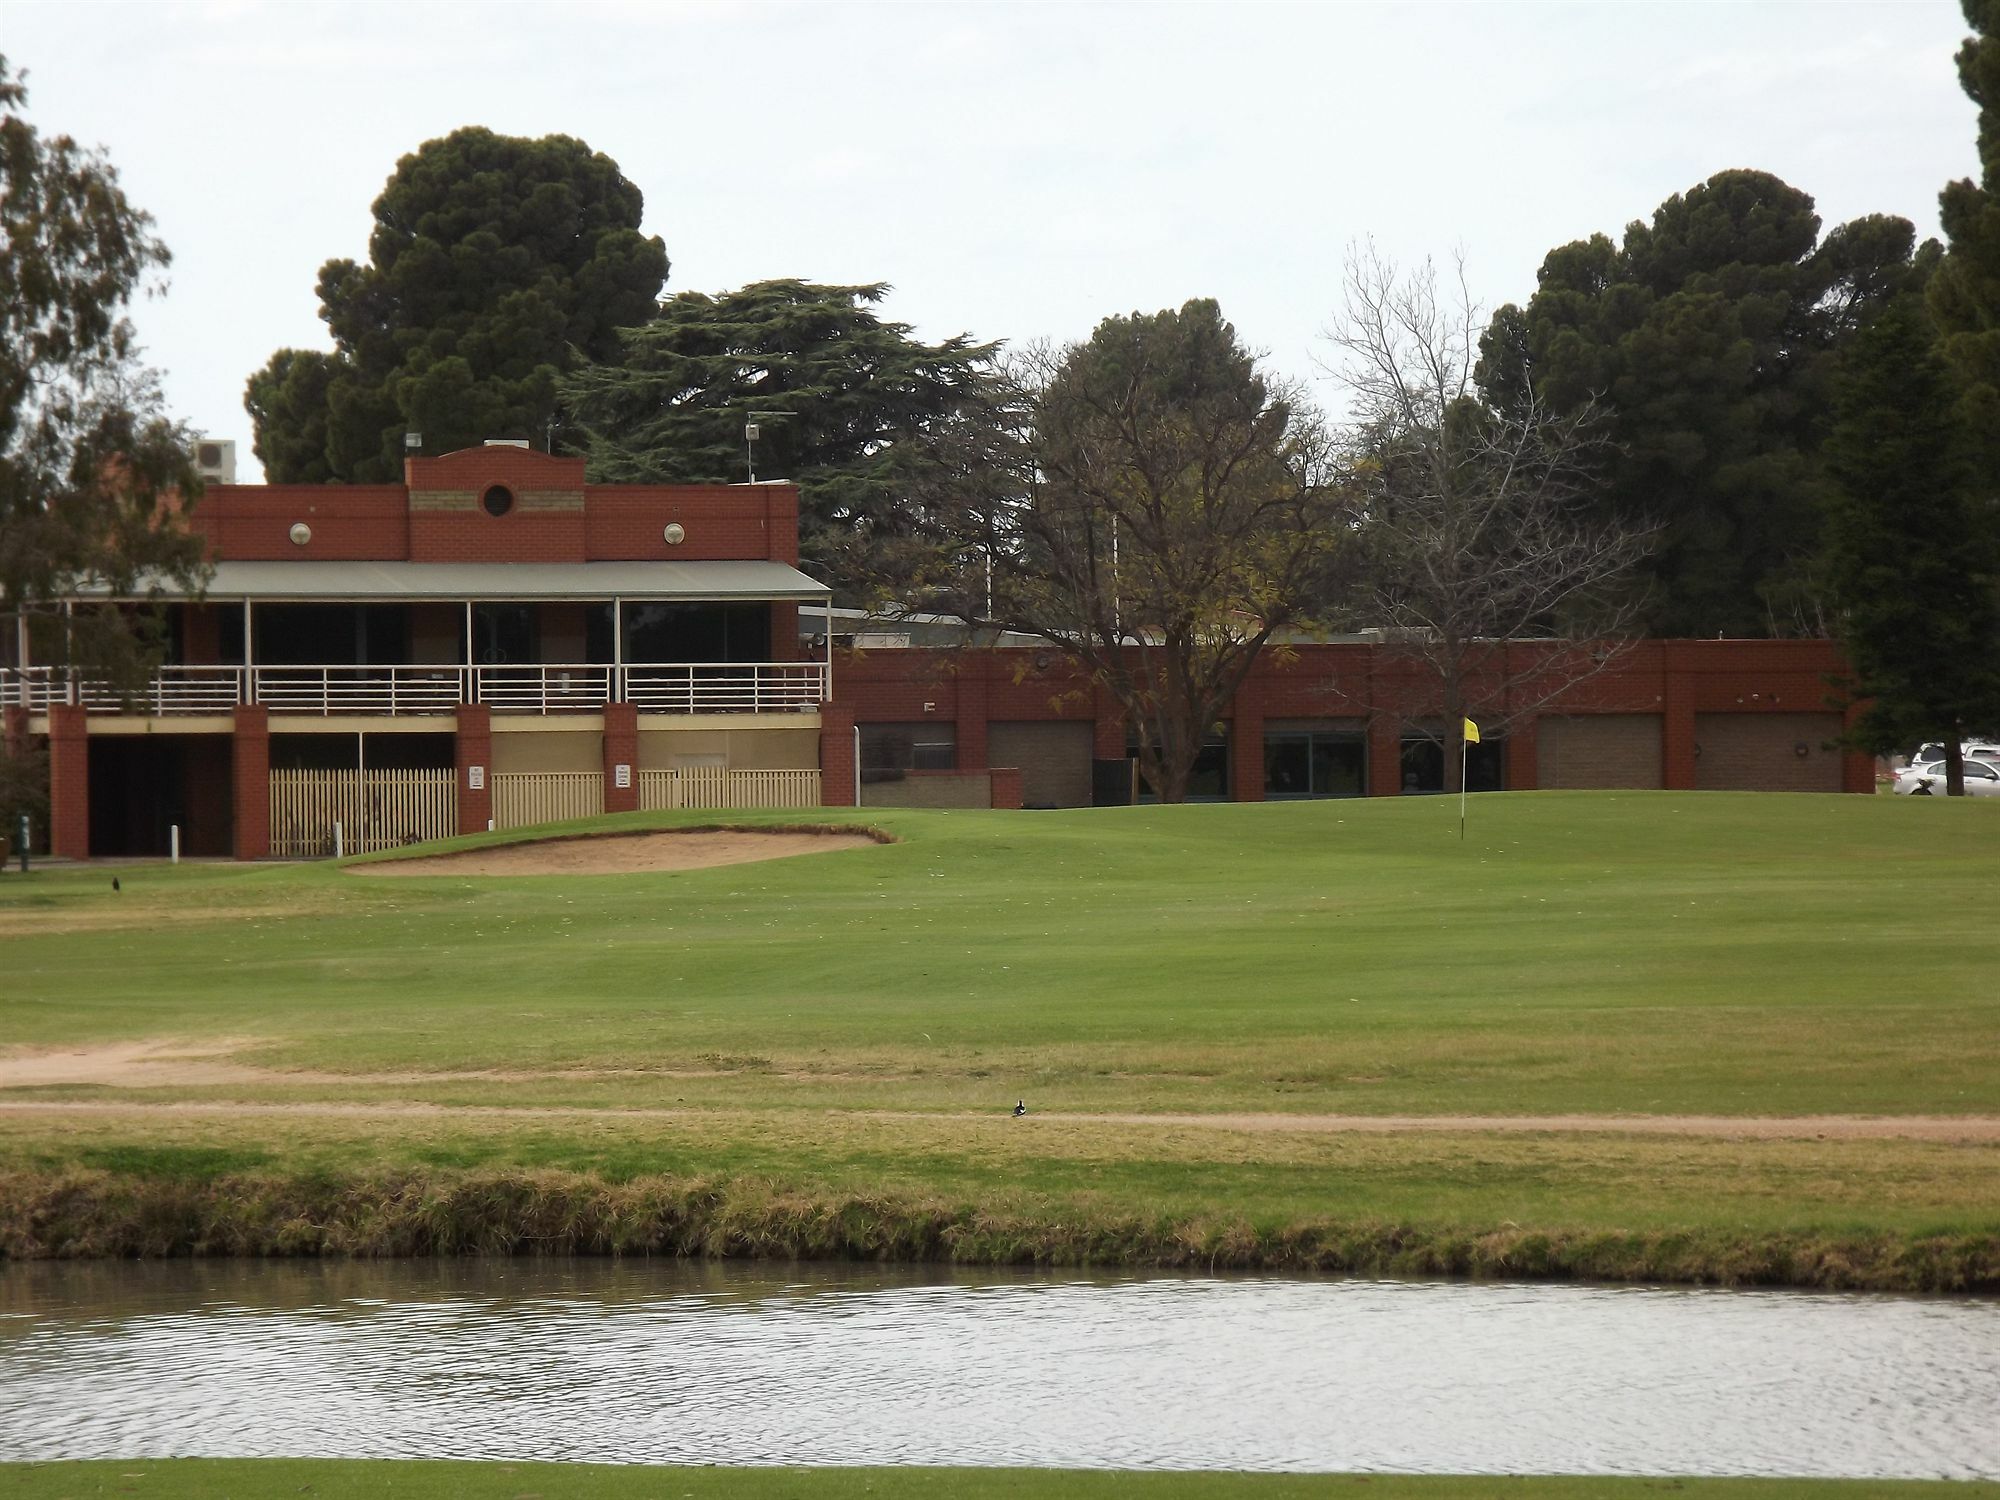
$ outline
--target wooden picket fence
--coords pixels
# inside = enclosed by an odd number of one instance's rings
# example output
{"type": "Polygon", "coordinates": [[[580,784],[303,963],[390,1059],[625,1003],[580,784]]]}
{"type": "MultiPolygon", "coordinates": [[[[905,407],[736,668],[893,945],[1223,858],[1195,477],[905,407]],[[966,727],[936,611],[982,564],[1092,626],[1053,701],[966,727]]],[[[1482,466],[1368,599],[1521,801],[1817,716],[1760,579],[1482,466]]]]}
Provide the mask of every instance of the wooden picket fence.
{"type": "Polygon", "coordinates": [[[646,810],[751,808],[811,808],[820,806],[820,772],[816,770],[736,770],[705,766],[663,770],[643,770],[638,773],[641,808],[646,810]]]}
{"type": "Polygon", "coordinates": [[[456,773],[451,769],[427,770],[276,770],[270,773],[270,853],[281,858],[325,858],[335,853],[335,824],[340,826],[342,851],[349,854],[380,851],[457,833],[456,773]]]}
{"type": "Polygon", "coordinates": [[[549,822],[596,816],[604,810],[603,786],[604,777],[602,772],[520,772],[495,774],[491,777],[492,811],[495,829],[503,830],[549,822]]]}

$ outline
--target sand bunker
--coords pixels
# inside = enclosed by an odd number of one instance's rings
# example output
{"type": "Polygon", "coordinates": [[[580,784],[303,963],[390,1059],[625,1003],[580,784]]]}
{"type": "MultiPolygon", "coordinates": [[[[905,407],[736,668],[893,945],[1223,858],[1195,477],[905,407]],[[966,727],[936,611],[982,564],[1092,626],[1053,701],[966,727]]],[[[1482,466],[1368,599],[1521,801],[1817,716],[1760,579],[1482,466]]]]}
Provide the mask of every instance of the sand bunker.
{"type": "Polygon", "coordinates": [[[349,867],[347,873],[364,876],[526,876],[560,874],[607,874],[692,870],[862,847],[885,840],[871,833],[854,829],[798,830],[708,829],[619,835],[596,835],[508,844],[450,854],[361,864],[349,867]]]}

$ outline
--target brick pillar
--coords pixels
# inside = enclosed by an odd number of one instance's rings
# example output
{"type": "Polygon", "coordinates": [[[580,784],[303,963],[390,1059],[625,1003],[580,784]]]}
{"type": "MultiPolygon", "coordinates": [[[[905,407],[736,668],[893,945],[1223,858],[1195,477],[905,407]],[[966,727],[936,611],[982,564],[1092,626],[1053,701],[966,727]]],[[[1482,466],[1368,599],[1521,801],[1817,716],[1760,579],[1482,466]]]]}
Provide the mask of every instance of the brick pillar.
{"type": "Polygon", "coordinates": [[[1683,673],[1676,670],[1670,656],[1665,666],[1661,719],[1663,787],[1670,790],[1693,790],[1698,784],[1694,702],[1692,686],[1683,673]]]}
{"type": "Polygon", "coordinates": [[[0,749],[12,755],[24,755],[28,751],[30,714],[26,706],[10,705],[0,710],[0,749]]]}
{"type": "Polygon", "coordinates": [[[1127,740],[1122,707],[1108,690],[1100,687],[1094,691],[1093,758],[1100,760],[1124,759],[1127,752],[1127,740]]]}
{"type": "Polygon", "coordinates": [[[604,812],[609,813],[632,812],[639,808],[638,769],[638,731],[636,706],[628,702],[610,702],[604,708],[603,762],[604,812]],[[624,786],[618,786],[620,766],[624,771],[624,786]]]}
{"type": "Polygon", "coordinates": [[[48,740],[50,795],[50,848],[53,855],[81,860],[89,858],[89,770],[87,714],[80,705],[51,704],[48,714],[48,740]]]}
{"type": "Polygon", "coordinates": [[[1368,794],[1372,796],[1400,795],[1402,782],[1400,720],[1392,714],[1378,713],[1370,717],[1367,728],[1368,794]]]}
{"type": "Polygon", "coordinates": [[[990,789],[990,806],[995,809],[1019,810],[1023,804],[1023,774],[1019,769],[1003,768],[994,768],[989,771],[990,789]]]}
{"type": "Polygon", "coordinates": [[[855,805],[855,780],[856,776],[853,711],[843,706],[824,704],[821,711],[822,726],[820,736],[821,804],[830,807],[846,807],[855,805]]]}
{"type": "Polygon", "coordinates": [[[989,673],[993,665],[990,653],[967,653],[967,659],[961,660],[956,684],[955,767],[961,774],[988,770],[988,725],[989,673]]]}
{"type": "Polygon", "coordinates": [[[460,704],[457,713],[456,755],[458,826],[459,834],[485,832],[492,817],[492,742],[490,709],[482,704],[460,704]]]}
{"type": "Polygon", "coordinates": [[[234,834],[235,856],[238,860],[255,860],[270,856],[269,726],[267,709],[261,705],[240,705],[234,712],[233,756],[234,834]]]}
{"type": "Polygon", "coordinates": [[[1505,788],[1510,791],[1536,790],[1538,786],[1538,740],[1539,716],[1530,716],[1518,723],[1508,734],[1505,745],[1505,788]]]}
{"type": "Polygon", "coordinates": [[[219,621],[216,606],[182,606],[182,635],[181,648],[182,660],[189,664],[205,664],[217,662],[219,655],[219,621]]]}
{"type": "MultiPolygon", "coordinates": [[[[1846,749],[1842,755],[1842,792],[1874,794],[1876,790],[1876,761],[1873,755],[1865,751],[1846,749]]],[[[1866,708],[1865,704],[1857,702],[1846,705],[1843,716],[1843,731],[1852,732],[1866,708]]]]}
{"type": "Polygon", "coordinates": [[[770,660],[778,662],[788,662],[804,659],[806,655],[800,633],[799,606],[795,603],[773,603],[770,607],[770,660]]]}
{"type": "Polygon", "coordinates": [[[1236,802],[1260,802],[1264,800],[1265,778],[1264,755],[1264,718],[1261,705],[1252,697],[1247,684],[1237,693],[1228,736],[1228,760],[1232,800],[1236,802]]]}

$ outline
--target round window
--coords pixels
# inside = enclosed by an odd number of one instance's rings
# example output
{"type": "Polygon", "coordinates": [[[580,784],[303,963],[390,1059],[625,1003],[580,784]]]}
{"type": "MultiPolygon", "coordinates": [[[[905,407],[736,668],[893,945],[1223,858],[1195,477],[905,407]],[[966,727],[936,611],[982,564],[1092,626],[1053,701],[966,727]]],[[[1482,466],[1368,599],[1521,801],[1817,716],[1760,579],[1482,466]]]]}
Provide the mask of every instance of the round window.
{"type": "Polygon", "coordinates": [[[482,497],[482,506],[489,515],[496,517],[504,516],[510,511],[514,503],[514,495],[505,485],[493,485],[486,490],[482,497]]]}

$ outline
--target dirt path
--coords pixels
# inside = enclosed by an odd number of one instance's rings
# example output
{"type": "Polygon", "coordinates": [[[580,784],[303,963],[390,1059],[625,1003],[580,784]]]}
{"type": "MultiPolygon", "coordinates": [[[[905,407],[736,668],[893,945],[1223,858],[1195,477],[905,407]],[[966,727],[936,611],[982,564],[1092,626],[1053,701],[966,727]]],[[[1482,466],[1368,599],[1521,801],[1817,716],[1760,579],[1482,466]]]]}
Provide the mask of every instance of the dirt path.
{"type": "Polygon", "coordinates": [[[347,874],[366,877],[511,876],[602,874],[692,870],[862,847],[881,841],[866,833],[848,830],[807,831],[791,830],[691,830],[621,835],[605,835],[515,843],[445,855],[359,864],[347,868],[347,874]]]}
{"type": "MultiPolygon", "coordinates": [[[[1098,1124],[1161,1129],[1207,1129],[1225,1132],[1335,1134],[1626,1134],[1737,1139],[1896,1139],[1980,1143],[2000,1142],[2000,1117],[1884,1116],[1721,1117],[1680,1115],[1410,1116],[1088,1113],[1050,1112],[1008,1122],[1013,1129],[1036,1130],[1098,1124]]],[[[769,1113],[729,1109],[627,1108],[568,1106],[443,1105],[419,1102],[66,1101],[0,1099],[0,1115],[96,1115],[249,1117],[512,1118],[554,1118],[623,1121],[690,1119],[769,1113]]],[[[825,1111],[829,1115],[887,1121],[912,1120],[959,1122],[1007,1119],[1001,1112],[873,1111],[825,1111]]]]}

